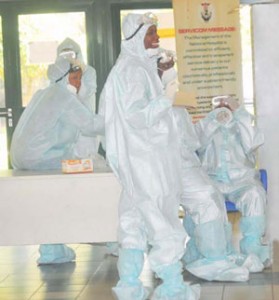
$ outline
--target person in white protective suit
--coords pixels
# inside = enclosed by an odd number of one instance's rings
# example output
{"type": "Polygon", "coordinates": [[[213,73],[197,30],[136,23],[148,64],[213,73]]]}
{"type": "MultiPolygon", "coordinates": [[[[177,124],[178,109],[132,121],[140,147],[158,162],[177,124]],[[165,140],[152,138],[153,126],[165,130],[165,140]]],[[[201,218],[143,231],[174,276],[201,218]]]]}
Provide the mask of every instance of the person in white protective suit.
{"type": "MultiPolygon", "coordinates": [[[[74,63],[80,65],[83,71],[79,92],[77,95],[78,99],[84,104],[93,115],[96,111],[96,96],[97,84],[96,80],[97,78],[95,69],[91,66],[85,64],[80,46],[73,40],[68,37],[60,43],[57,49],[57,57],[63,57],[68,59],[74,63]]],[[[103,157],[98,154],[99,144],[99,136],[90,137],[80,134],[74,150],[77,156],[84,158],[92,158],[94,163],[95,167],[100,165],[101,167],[105,165],[105,161],[103,157]]]]}
{"type": "Polygon", "coordinates": [[[271,264],[270,245],[262,243],[262,239],[265,233],[266,227],[266,193],[259,179],[259,173],[255,166],[256,162],[255,152],[264,142],[264,138],[263,134],[253,123],[253,116],[246,111],[243,105],[239,106],[236,100],[230,97],[221,96],[213,99],[215,109],[211,112],[203,119],[198,122],[195,127],[201,144],[198,153],[203,167],[223,195],[229,200],[235,203],[236,207],[241,213],[240,229],[242,233],[243,237],[240,242],[240,251],[244,254],[255,254],[260,260],[265,267],[271,264]]]}
{"type": "Polygon", "coordinates": [[[180,161],[177,130],[172,110],[172,105],[170,99],[164,95],[163,87],[157,72],[157,55],[159,43],[159,37],[157,33],[156,18],[150,14],[128,14],[123,20],[122,28],[125,39],[121,44],[121,52],[115,65],[109,75],[101,95],[99,113],[105,116],[106,156],[111,167],[118,178],[123,188],[119,206],[119,221],[118,238],[120,246],[118,263],[119,281],[113,291],[117,298],[123,300],[142,300],[148,298],[148,291],[143,286],[139,279],[144,263],[144,254],[149,244],[150,248],[148,255],[151,268],[162,281],[152,294],[151,299],[180,300],[186,300],[199,299],[200,290],[199,286],[190,286],[183,282],[181,258],[183,254],[187,235],[178,217],[179,203],[181,188],[179,169],[180,161]]]}
{"type": "MultiPolygon", "coordinates": [[[[242,268],[235,264],[228,256],[231,245],[230,241],[231,237],[231,229],[227,217],[223,196],[215,187],[212,181],[201,167],[201,164],[195,151],[199,148],[200,144],[190,116],[185,107],[179,107],[175,106],[173,111],[177,124],[180,144],[183,190],[181,203],[185,211],[184,226],[187,232],[190,236],[183,259],[184,265],[187,270],[198,277],[208,280],[233,281],[248,281],[249,273],[247,269],[261,271],[263,267],[260,261],[254,257],[244,258],[241,260],[242,268]]],[[[174,98],[178,86],[176,70],[170,64],[173,60],[173,54],[171,53],[162,51],[158,66],[160,70],[162,82],[169,97],[174,98]],[[171,68],[164,68],[169,63],[171,68]]]]}
{"type": "MultiPolygon", "coordinates": [[[[11,162],[14,169],[36,170],[57,169],[61,169],[61,160],[77,158],[73,151],[76,142],[80,132],[86,136],[94,136],[98,134],[104,134],[104,119],[100,116],[91,114],[80,102],[77,97],[81,81],[82,72],[78,66],[74,66],[67,60],[61,57],[53,64],[48,67],[48,76],[51,80],[50,85],[46,88],[36,92],[24,111],[17,125],[12,138],[11,149],[11,162]]],[[[62,263],[71,261],[75,259],[75,254],[72,249],[64,245],[40,245],[40,256],[37,264],[62,263]]]]}

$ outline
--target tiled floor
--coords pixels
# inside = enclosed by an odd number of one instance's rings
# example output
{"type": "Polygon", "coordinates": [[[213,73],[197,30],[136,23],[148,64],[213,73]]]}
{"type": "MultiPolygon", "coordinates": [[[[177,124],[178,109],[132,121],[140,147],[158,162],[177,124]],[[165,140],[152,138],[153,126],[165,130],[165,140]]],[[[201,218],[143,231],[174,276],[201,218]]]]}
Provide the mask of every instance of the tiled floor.
{"type": "MultiPolygon", "coordinates": [[[[111,293],[111,287],[115,285],[118,279],[116,266],[117,258],[107,254],[105,245],[100,245],[81,244],[77,245],[69,245],[75,249],[77,256],[77,261],[74,263],[69,263],[58,265],[53,265],[37,267],[36,260],[38,256],[38,246],[4,247],[0,247],[0,300],[52,300],[56,299],[63,300],[110,300],[114,299],[111,293]]],[[[252,274],[249,281],[244,283],[210,282],[199,280],[188,273],[184,272],[184,277],[185,281],[201,284],[201,299],[208,300],[279,300],[279,244],[274,243],[274,259],[272,267],[266,270],[262,273],[252,274]]],[[[141,278],[145,285],[153,288],[158,283],[150,270],[146,264],[141,278]]],[[[230,219],[234,224],[234,239],[238,240],[237,225],[238,214],[230,214],[230,219]]]]}

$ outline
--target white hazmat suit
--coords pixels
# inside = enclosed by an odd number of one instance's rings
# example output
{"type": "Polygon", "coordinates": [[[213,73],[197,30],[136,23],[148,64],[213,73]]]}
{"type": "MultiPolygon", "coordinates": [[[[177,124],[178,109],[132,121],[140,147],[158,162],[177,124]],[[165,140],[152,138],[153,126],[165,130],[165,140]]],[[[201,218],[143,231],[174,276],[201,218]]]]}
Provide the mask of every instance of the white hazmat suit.
{"type": "MultiPolygon", "coordinates": [[[[83,106],[77,98],[75,87],[68,84],[68,73],[70,69],[70,62],[63,58],[58,58],[55,64],[50,65],[48,71],[48,76],[51,81],[50,85],[45,89],[37,91],[24,111],[17,125],[12,139],[11,150],[11,161],[14,169],[38,170],[53,169],[61,169],[61,159],[75,159],[74,148],[80,133],[86,136],[93,136],[104,133],[104,122],[101,116],[93,115],[83,106]]],[[[71,261],[75,258],[75,254],[72,249],[64,245],[40,245],[40,252],[41,256],[38,260],[38,264],[61,263],[71,261]]]]}
{"type": "Polygon", "coordinates": [[[106,153],[109,164],[120,181],[123,188],[119,209],[119,232],[118,236],[121,247],[119,253],[118,268],[120,279],[114,291],[118,298],[122,300],[138,300],[147,299],[147,293],[138,278],[142,270],[144,261],[144,252],[148,244],[152,245],[148,256],[152,270],[163,280],[163,284],[157,287],[151,299],[166,299],[186,300],[199,299],[199,287],[189,287],[183,281],[179,260],[183,255],[186,238],[186,234],[178,218],[179,200],[181,189],[179,169],[180,161],[177,130],[170,100],[164,95],[163,86],[157,73],[156,60],[149,56],[149,52],[144,48],[144,40],[146,33],[150,26],[155,25],[152,21],[146,20],[146,15],[128,14],[123,21],[123,32],[126,40],[122,41],[120,55],[108,78],[101,95],[100,112],[105,116],[106,142],[106,153]]]}
{"type": "MultiPolygon", "coordinates": [[[[181,158],[181,170],[183,189],[181,203],[185,211],[184,226],[187,232],[190,236],[190,240],[187,244],[186,251],[183,261],[187,270],[198,277],[208,280],[237,281],[246,281],[249,277],[249,273],[246,267],[239,267],[228,259],[227,255],[230,236],[230,229],[228,221],[223,197],[203,169],[202,169],[200,161],[195,151],[201,146],[190,116],[184,107],[174,107],[173,112],[177,125],[179,136],[179,142],[181,158]]],[[[173,67],[163,72],[162,77],[162,82],[165,87],[165,92],[171,96],[169,97],[174,99],[178,84],[176,71],[173,67]]]]}
{"type": "MultiPolygon", "coordinates": [[[[96,111],[96,102],[97,78],[95,69],[91,66],[85,64],[81,50],[80,46],[76,42],[70,38],[66,38],[57,48],[57,57],[62,56],[70,59],[76,64],[80,65],[83,71],[80,90],[77,96],[81,103],[94,115],[96,111]]],[[[99,144],[99,137],[97,136],[91,137],[80,134],[74,150],[76,155],[83,158],[92,158],[96,167],[97,164],[105,165],[104,159],[98,154],[99,144]]]]}
{"type": "Polygon", "coordinates": [[[228,108],[224,107],[217,108],[210,113],[203,119],[198,122],[195,127],[201,143],[198,153],[201,160],[202,166],[213,180],[220,191],[226,198],[234,203],[242,215],[240,226],[243,237],[240,243],[240,249],[242,253],[246,255],[251,253],[257,255],[263,264],[270,264],[270,249],[268,245],[262,245],[261,239],[265,232],[266,193],[259,179],[259,172],[255,169],[256,161],[255,153],[258,147],[264,143],[264,137],[261,131],[257,127],[253,126],[253,116],[246,111],[242,105],[240,107],[231,112],[228,108]]]}
{"type": "Polygon", "coordinates": [[[180,140],[182,160],[182,172],[183,190],[181,203],[185,210],[185,217],[183,221],[186,230],[191,238],[187,245],[186,252],[183,258],[184,263],[187,270],[198,277],[208,280],[231,281],[245,281],[249,279],[249,270],[245,267],[239,267],[235,263],[231,262],[227,255],[231,237],[229,225],[223,197],[216,188],[213,183],[201,167],[200,162],[195,152],[199,145],[190,116],[186,110],[182,108],[175,108],[174,112],[180,132],[180,140]]]}

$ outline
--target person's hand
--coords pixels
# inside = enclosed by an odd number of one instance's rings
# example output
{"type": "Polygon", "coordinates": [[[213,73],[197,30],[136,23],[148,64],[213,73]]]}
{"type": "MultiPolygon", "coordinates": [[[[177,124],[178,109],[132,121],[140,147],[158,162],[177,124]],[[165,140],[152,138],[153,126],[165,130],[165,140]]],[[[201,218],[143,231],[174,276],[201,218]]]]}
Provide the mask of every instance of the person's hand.
{"type": "Polygon", "coordinates": [[[223,107],[229,109],[230,111],[234,111],[239,107],[239,103],[233,98],[224,98],[219,100],[219,104],[215,107],[217,108],[221,108],[223,107]]]}
{"type": "Polygon", "coordinates": [[[175,80],[170,81],[167,85],[166,84],[165,93],[166,97],[170,99],[171,103],[174,103],[175,98],[177,90],[178,90],[178,82],[175,80]]]}
{"type": "Polygon", "coordinates": [[[170,60],[165,61],[161,60],[159,60],[158,65],[158,69],[162,71],[162,72],[167,70],[173,67],[174,65],[174,60],[172,56],[170,59],[170,60]]]}

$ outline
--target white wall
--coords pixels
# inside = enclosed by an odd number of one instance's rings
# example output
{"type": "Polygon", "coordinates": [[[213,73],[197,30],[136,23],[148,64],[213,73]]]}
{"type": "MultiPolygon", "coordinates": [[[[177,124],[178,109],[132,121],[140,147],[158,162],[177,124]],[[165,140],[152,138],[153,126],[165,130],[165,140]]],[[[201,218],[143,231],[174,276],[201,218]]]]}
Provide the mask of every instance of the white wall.
{"type": "Polygon", "coordinates": [[[263,4],[259,5],[254,5],[252,9],[253,19],[254,52],[255,68],[255,90],[256,106],[257,122],[258,126],[264,130],[265,138],[265,143],[259,152],[259,157],[260,167],[267,169],[268,177],[268,213],[269,231],[273,239],[279,239],[279,38],[278,34],[279,26],[279,4],[263,4]]]}

